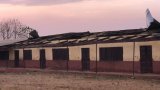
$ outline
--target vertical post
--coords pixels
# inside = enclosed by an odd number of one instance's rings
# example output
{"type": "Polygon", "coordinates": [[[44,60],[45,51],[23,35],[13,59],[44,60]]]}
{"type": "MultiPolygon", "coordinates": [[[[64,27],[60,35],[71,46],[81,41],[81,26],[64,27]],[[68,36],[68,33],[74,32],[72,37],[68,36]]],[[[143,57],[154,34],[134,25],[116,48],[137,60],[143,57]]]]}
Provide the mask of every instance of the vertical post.
{"type": "Polygon", "coordinates": [[[135,70],[134,67],[135,67],[134,63],[135,64],[134,60],[135,62],[135,42],[133,42],[133,71],[132,74],[133,74],[132,77],[134,78],[135,71],[134,73],[135,70]]]}
{"type": "Polygon", "coordinates": [[[24,48],[25,48],[28,47],[29,43],[29,39],[27,39],[27,45],[24,46],[24,42],[22,45],[23,45],[23,58],[24,68],[26,68],[26,60],[24,58],[24,48]],[[25,46],[26,46],[27,47],[25,47],[25,46]]]}
{"type": "Polygon", "coordinates": [[[9,58],[7,61],[7,69],[9,65],[8,66],[9,58]]]}
{"type": "MultiPolygon", "coordinates": [[[[9,56],[7,60],[6,58],[6,63],[5,61],[6,66],[4,66],[8,68],[9,56]]],[[[9,48],[10,49],[8,49],[7,49],[8,51],[8,55],[10,51],[10,50],[11,49],[8,47],[6,47],[9,48]]],[[[6,51],[6,53],[7,53],[7,52],[6,51]]]]}
{"type": "Polygon", "coordinates": [[[69,57],[69,53],[68,42],[68,38],[67,40],[67,47],[68,53],[67,64],[67,73],[69,69],[68,67],[69,57]]]}
{"type": "Polygon", "coordinates": [[[24,46],[23,49],[23,58],[24,68],[26,68],[26,63],[24,57],[24,46]]]}
{"type": "Polygon", "coordinates": [[[9,58],[7,61],[7,69],[9,65],[8,66],[9,58]]]}
{"type": "Polygon", "coordinates": [[[98,71],[97,62],[98,64],[97,59],[97,42],[96,45],[96,74],[98,71]]]}
{"type": "Polygon", "coordinates": [[[96,75],[98,71],[97,62],[98,64],[97,59],[97,40],[98,42],[97,38],[97,34],[96,37],[96,75]]]}

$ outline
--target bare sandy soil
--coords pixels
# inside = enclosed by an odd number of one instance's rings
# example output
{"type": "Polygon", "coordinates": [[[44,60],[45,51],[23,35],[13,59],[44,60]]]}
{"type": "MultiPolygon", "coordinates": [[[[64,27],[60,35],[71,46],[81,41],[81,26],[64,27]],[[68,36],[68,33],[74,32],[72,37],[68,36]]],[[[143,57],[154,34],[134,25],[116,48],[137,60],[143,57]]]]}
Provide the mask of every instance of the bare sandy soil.
{"type": "Polygon", "coordinates": [[[150,79],[133,79],[125,77],[113,76],[100,76],[90,75],[80,74],[82,75],[77,74],[59,73],[54,73],[36,72],[27,72],[25,73],[0,73],[0,90],[160,90],[160,80],[150,79]]]}

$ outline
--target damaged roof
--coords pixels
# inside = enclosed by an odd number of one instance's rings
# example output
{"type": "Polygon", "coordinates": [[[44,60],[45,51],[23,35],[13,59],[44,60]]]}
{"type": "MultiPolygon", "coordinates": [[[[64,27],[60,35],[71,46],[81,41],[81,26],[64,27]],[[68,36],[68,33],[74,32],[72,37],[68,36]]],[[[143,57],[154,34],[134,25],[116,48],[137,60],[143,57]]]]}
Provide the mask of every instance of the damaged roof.
{"type": "Polygon", "coordinates": [[[27,38],[21,38],[23,39],[18,39],[8,40],[4,40],[0,41],[0,48],[2,46],[6,46],[14,44],[21,41],[27,40],[27,38]]]}
{"type": "Polygon", "coordinates": [[[71,33],[58,34],[56,35],[44,36],[34,39],[30,39],[20,42],[14,43],[15,47],[19,48],[34,47],[61,47],[68,46],[83,45],[99,43],[104,43],[125,42],[142,41],[160,40],[160,33],[155,32],[156,30],[153,30],[154,32],[150,31],[148,31],[145,29],[130,29],[128,30],[111,31],[97,32],[89,32],[71,33]]]}
{"type": "Polygon", "coordinates": [[[134,42],[147,41],[160,40],[160,23],[154,18],[152,16],[149,10],[148,8],[146,11],[147,28],[137,29],[132,29],[115,31],[111,31],[95,32],[86,32],[68,33],[52,35],[39,37],[38,32],[34,31],[30,32],[30,35],[33,37],[23,41],[17,42],[3,42],[5,41],[0,42],[0,46],[4,46],[7,45],[18,48],[26,48],[43,47],[59,47],[81,45],[93,44],[100,43],[108,43],[125,42],[134,42]]]}

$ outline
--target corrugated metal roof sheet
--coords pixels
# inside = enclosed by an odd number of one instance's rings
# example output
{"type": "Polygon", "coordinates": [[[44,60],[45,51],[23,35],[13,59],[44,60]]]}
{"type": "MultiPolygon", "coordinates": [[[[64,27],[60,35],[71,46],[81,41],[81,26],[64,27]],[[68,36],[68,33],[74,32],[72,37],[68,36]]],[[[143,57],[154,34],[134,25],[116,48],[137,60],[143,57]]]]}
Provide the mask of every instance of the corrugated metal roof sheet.
{"type": "Polygon", "coordinates": [[[14,40],[1,40],[0,42],[0,46],[4,46],[9,45],[22,41],[26,40],[28,39],[16,39],[14,40]]]}
{"type": "Polygon", "coordinates": [[[54,47],[58,47],[74,45],[79,45],[95,43],[112,42],[124,42],[133,41],[137,41],[142,40],[140,41],[151,40],[160,40],[160,38],[154,35],[155,32],[146,31],[146,29],[132,29],[128,30],[112,31],[96,32],[92,33],[88,32],[74,33],[67,33],[55,35],[48,36],[44,36],[36,39],[30,39],[26,41],[18,43],[16,43],[17,47],[38,47],[36,46],[43,47],[51,46],[54,47]],[[52,43],[55,42],[56,40],[56,43],[52,43]],[[149,37],[151,38],[148,38],[149,37]]]}
{"type": "Polygon", "coordinates": [[[128,30],[112,31],[96,32],[92,33],[88,32],[72,33],[68,33],[53,35],[40,37],[35,39],[31,39],[25,40],[27,39],[17,40],[9,40],[0,42],[0,46],[8,45],[13,44],[18,48],[33,47],[56,47],[71,46],[80,45],[93,44],[97,43],[118,42],[128,42],[139,41],[156,40],[160,40],[160,33],[159,33],[152,31],[146,31],[146,29],[132,29],[128,30]]]}

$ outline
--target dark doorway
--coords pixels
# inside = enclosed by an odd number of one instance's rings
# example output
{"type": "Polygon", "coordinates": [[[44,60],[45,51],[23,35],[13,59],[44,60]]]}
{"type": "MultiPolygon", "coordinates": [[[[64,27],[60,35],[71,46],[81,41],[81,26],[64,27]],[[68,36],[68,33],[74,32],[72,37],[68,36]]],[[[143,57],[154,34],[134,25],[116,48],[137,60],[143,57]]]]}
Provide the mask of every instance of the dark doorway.
{"type": "Polygon", "coordinates": [[[15,67],[19,67],[19,51],[17,50],[13,52],[15,52],[15,58],[14,63],[15,67]]]}
{"type": "Polygon", "coordinates": [[[152,46],[140,46],[140,61],[141,69],[141,73],[152,73],[152,46]]]}
{"type": "Polygon", "coordinates": [[[42,49],[40,51],[40,68],[42,69],[46,68],[46,58],[45,51],[46,50],[42,49]]]}
{"type": "Polygon", "coordinates": [[[82,70],[85,71],[90,70],[90,57],[89,48],[83,48],[81,49],[82,53],[82,70]]]}
{"type": "Polygon", "coordinates": [[[4,61],[9,60],[9,51],[0,51],[0,60],[6,60],[4,61]]]}

